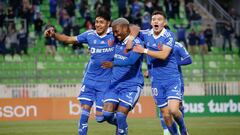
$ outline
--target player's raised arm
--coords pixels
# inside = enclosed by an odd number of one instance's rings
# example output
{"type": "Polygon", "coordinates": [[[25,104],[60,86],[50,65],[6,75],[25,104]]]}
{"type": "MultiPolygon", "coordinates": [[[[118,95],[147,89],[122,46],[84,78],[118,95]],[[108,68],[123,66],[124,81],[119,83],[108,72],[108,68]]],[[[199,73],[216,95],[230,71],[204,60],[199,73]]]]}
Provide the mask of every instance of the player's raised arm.
{"type": "Polygon", "coordinates": [[[62,34],[57,33],[54,27],[53,26],[49,26],[44,32],[44,35],[47,37],[51,37],[56,39],[56,40],[70,44],[78,43],[77,42],[77,38],[74,36],[69,36],[62,34]]]}
{"type": "Polygon", "coordinates": [[[136,25],[129,25],[130,33],[128,40],[126,44],[126,52],[127,52],[131,49],[132,49],[133,44],[133,40],[138,36],[140,29],[141,28],[136,25]]]}

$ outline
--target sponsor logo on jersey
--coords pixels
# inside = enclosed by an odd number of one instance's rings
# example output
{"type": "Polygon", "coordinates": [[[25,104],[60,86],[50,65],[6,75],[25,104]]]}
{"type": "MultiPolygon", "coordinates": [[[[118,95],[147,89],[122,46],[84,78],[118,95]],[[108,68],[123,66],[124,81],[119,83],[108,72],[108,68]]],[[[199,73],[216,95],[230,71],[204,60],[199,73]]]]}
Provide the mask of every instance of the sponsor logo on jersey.
{"type": "Polygon", "coordinates": [[[115,54],[114,57],[114,58],[124,60],[128,58],[125,56],[123,56],[119,54],[115,54]]]}
{"type": "Polygon", "coordinates": [[[114,48],[93,48],[93,47],[91,49],[90,48],[91,54],[100,53],[107,53],[115,51],[114,50],[114,48]]]}

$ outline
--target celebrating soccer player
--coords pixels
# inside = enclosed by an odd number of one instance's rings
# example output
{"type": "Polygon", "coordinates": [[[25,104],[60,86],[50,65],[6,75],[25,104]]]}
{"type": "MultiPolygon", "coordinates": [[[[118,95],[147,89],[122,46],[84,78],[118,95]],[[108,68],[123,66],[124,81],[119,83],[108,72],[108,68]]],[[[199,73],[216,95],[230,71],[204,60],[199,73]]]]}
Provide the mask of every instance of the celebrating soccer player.
{"type": "MultiPolygon", "coordinates": [[[[113,74],[110,87],[110,91],[106,93],[104,100],[104,109],[103,114],[105,118],[111,121],[117,125],[117,135],[128,135],[128,125],[126,120],[128,114],[134,107],[140,96],[144,81],[141,68],[142,64],[143,55],[130,50],[127,54],[125,50],[126,48],[126,42],[133,37],[129,35],[130,30],[129,29],[129,22],[124,18],[120,18],[112,21],[112,28],[114,35],[117,39],[115,49],[114,62],[107,62],[109,61],[104,62],[102,66],[105,68],[109,68],[113,67],[113,74]]],[[[137,45],[142,46],[142,42],[139,38],[133,39],[133,46],[137,45]]]]}
{"type": "MultiPolygon", "coordinates": [[[[174,49],[173,48],[175,58],[176,58],[178,66],[178,69],[180,74],[181,84],[182,99],[183,101],[184,89],[184,81],[182,73],[181,66],[188,65],[192,63],[192,60],[190,55],[181,43],[177,42],[175,42],[174,49]]],[[[161,112],[159,113],[160,119],[160,121],[162,126],[164,130],[164,135],[168,135],[170,134],[163,118],[161,112]]],[[[183,117],[184,115],[184,107],[181,101],[180,104],[180,108],[179,108],[182,113],[183,117]]]]}
{"type": "Polygon", "coordinates": [[[187,130],[184,122],[182,113],[179,109],[180,103],[182,99],[181,85],[180,74],[178,70],[178,65],[173,53],[173,48],[175,44],[174,34],[168,29],[164,28],[167,24],[163,12],[155,11],[152,15],[151,25],[153,29],[140,32],[140,36],[145,43],[147,48],[143,48],[142,46],[138,45],[133,48],[134,52],[143,53],[147,55],[147,59],[149,64],[150,64],[149,71],[151,75],[152,84],[152,93],[156,104],[160,109],[162,113],[168,129],[172,135],[178,135],[178,132],[176,122],[179,126],[181,135],[188,135],[187,130]]]}

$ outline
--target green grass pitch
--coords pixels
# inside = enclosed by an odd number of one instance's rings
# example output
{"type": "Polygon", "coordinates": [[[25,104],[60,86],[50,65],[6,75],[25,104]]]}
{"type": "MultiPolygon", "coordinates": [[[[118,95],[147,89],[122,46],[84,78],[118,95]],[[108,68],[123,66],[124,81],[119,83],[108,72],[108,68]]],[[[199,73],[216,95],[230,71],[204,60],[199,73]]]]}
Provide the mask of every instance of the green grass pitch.
{"type": "MultiPolygon", "coordinates": [[[[12,122],[0,122],[0,135],[77,135],[77,120],[50,120],[48,121],[34,121],[12,122]]],[[[190,135],[240,135],[240,117],[186,117],[186,122],[190,135]]],[[[158,118],[153,119],[128,119],[129,129],[129,135],[162,135],[162,130],[159,124],[158,118]]],[[[106,123],[99,124],[93,120],[90,120],[89,123],[88,135],[113,135],[115,131],[114,127],[106,123]]]]}

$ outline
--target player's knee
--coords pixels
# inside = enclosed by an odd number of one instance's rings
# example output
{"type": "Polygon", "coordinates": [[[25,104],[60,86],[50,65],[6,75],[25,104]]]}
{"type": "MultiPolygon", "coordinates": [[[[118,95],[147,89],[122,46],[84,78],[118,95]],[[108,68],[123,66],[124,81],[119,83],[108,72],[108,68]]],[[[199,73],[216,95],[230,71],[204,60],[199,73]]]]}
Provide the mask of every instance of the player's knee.
{"type": "Polygon", "coordinates": [[[114,115],[114,112],[104,111],[103,110],[103,115],[104,119],[109,120],[107,119],[111,119],[114,115]]]}
{"type": "Polygon", "coordinates": [[[166,121],[168,121],[172,119],[171,114],[169,113],[164,112],[163,114],[162,112],[162,118],[166,121]]]}
{"type": "Polygon", "coordinates": [[[99,123],[101,123],[105,121],[104,116],[102,115],[97,115],[96,117],[96,121],[99,123]]]}
{"type": "Polygon", "coordinates": [[[179,111],[179,108],[175,107],[177,108],[170,108],[169,112],[170,110],[170,114],[174,115],[172,116],[178,115],[179,111]]]}

